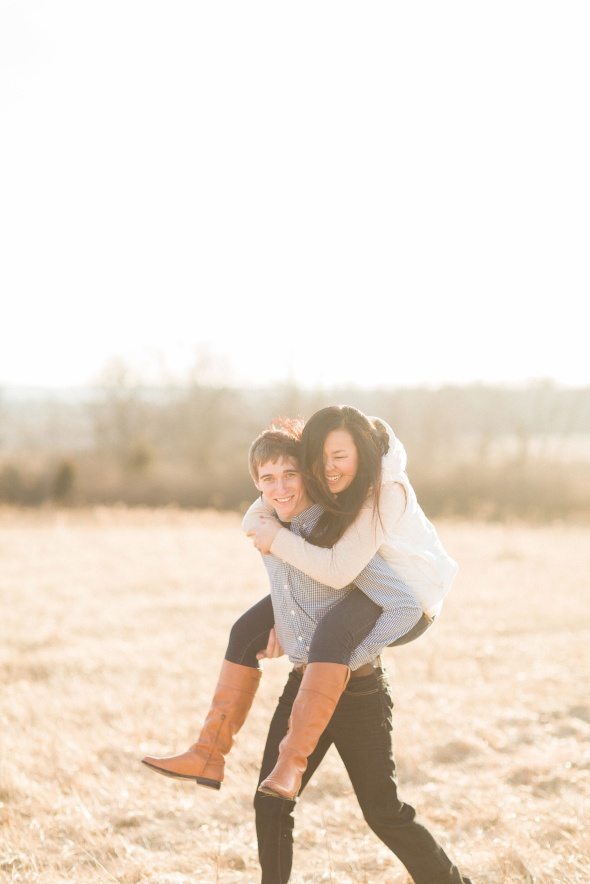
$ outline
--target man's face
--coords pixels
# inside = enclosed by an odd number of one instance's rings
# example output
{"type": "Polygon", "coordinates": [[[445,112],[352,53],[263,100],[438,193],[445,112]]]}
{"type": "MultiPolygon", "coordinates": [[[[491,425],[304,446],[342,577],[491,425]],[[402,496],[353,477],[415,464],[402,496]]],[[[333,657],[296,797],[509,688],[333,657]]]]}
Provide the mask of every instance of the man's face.
{"type": "Polygon", "coordinates": [[[270,505],[275,509],[280,520],[288,523],[312,504],[305,490],[298,462],[292,458],[286,458],[273,463],[269,461],[259,467],[256,486],[270,505]]]}

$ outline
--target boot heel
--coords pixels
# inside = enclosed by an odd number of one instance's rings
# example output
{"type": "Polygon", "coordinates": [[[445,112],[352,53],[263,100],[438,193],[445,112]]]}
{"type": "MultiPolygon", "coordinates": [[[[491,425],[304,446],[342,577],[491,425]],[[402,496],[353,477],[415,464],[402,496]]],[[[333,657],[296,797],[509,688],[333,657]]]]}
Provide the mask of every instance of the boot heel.
{"type": "Polygon", "coordinates": [[[221,782],[216,780],[200,777],[196,777],[195,780],[197,784],[203,786],[217,790],[221,789],[221,782]]]}

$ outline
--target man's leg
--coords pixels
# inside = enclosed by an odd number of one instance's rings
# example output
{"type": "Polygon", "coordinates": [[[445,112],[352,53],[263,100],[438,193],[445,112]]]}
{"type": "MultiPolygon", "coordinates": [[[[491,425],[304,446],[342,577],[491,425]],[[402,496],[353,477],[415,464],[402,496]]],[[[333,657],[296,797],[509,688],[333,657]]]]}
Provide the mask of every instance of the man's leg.
{"type": "Polygon", "coordinates": [[[469,879],[461,875],[439,844],[419,820],[413,807],[401,801],[398,796],[392,738],[392,700],[386,678],[378,668],[374,674],[351,680],[338,705],[327,729],[345,765],[366,821],[375,833],[401,861],[417,884],[469,884],[469,879]]]}
{"type": "MultiPolygon", "coordinates": [[[[293,858],[293,837],[294,823],[293,812],[297,802],[267,796],[257,790],[254,800],[259,859],[262,872],[261,884],[285,884],[289,881],[293,858]]],[[[271,721],[261,766],[259,783],[269,775],[277,760],[279,753],[279,746],[287,731],[291,709],[301,683],[301,676],[295,673],[291,673],[271,721]]],[[[327,751],[331,743],[329,736],[324,734],[308,760],[308,765],[302,781],[301,792],[314,773],[327,751]]]]}

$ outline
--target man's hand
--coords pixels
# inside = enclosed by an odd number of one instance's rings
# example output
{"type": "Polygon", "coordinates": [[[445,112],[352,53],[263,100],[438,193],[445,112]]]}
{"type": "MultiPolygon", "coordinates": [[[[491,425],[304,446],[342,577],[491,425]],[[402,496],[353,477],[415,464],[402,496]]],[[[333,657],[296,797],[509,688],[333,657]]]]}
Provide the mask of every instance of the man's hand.
{"type": "Polygon", "coordinates": [[[270,553],[270,548],[276,536],[281,529],[281,524],[276,519],[260,516],[260,526],[255,530],[248,532],[247,536],[252,538],[255,547],[263,553],[270,553]]]}
{"type": "Polygon", "coordinates": [[[264,650],[257,653],[256,655],[257,659],[261,660],[266,658],[268,659],[277,658],[284,655],[284,652],[277,638],[275,627],[273,627],[270,632],[267,646],[264,650]]]}

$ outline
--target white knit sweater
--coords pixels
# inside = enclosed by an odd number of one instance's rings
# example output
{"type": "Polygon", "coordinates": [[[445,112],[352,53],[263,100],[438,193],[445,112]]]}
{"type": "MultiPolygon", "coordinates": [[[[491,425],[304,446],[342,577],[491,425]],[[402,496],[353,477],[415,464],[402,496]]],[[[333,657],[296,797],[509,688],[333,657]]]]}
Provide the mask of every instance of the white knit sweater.
{"type": "MultiPolygon", "coordinates": [[[[387,424],[379,419],[386,428],[390,439],[390,450],[383,458],[382,482],[379,506],[380,518],[375,518],[372,503],[368,500],[355,521],[332,548],[316,547],[287,529],[281,528],[272,544],[271,553],[325,585],[340,589],[353,581],[377,552],[385,559],[395,573],[415,594],[425,614],[432,616],[438,614],[457,571],[457,563],[447,554],[432,524],[425,515],[405,472],[407,459],[404,447],[387,424]]],[[[255,527],[261,513],[269,514],[269,508],[259,499],[250,508],[242,521],[245,532],[255,527]]]]}

